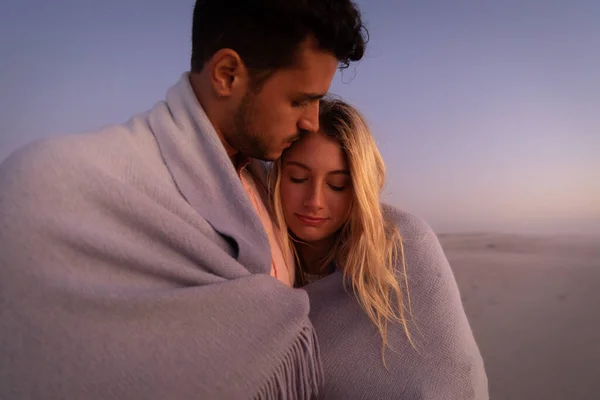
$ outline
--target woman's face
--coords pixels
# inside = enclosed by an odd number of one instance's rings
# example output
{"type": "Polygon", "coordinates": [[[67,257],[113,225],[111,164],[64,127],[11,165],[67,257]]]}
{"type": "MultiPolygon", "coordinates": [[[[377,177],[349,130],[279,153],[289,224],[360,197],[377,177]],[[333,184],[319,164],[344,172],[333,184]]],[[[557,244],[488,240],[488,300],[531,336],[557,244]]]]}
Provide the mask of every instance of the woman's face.
{"type": "Polygon", "coordinates": [[[308,134],[291,146],[284,154],[282,159],[281,192],[281,199],[284,216],[289,229],[299,239],[308,243],[314,243],[332,238],[335,233],[343,226],[349,216],[353,199],[353,191],[349,169],[345,154],[337,140],[330,138],[320,132],[315,134],[308,134]]]}

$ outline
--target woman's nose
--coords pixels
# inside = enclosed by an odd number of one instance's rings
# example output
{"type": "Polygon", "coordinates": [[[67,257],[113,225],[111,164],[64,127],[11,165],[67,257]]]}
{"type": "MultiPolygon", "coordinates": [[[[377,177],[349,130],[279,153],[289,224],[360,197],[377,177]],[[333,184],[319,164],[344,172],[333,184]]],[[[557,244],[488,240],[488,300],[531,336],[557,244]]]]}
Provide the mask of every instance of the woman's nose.
{"type": "Polygon", "coordinates": [[[306,198],[305,203],[304,201],[304,206],[313,209],[318,210],[323,208],[323,191],[320,185],[313,185],[310,190],[310,192],[306,198]]]}

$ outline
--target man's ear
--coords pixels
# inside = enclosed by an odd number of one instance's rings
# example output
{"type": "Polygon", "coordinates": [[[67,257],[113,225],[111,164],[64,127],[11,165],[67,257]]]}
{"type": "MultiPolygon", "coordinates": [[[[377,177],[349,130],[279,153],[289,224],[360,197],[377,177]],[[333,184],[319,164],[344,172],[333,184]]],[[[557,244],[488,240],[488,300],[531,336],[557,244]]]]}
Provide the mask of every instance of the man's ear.
{"type": "Polygon", "coordinates": [[[218,97],[229,97],[236,94],[241,88],[245,92],[248,81],[248,72],[246,67],[238,53],[231,49],[221,49],[213,55],[209,64],[211,85],[213,89],[218,97]]]}

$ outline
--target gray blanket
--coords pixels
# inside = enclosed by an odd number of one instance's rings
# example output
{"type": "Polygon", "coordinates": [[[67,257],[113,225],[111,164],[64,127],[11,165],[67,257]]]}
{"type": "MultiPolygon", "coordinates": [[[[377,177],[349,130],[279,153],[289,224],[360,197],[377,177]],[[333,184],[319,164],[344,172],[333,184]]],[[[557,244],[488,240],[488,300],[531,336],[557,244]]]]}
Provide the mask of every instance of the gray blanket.
{"type": "Polygon", "coordinates": [[[393,349],[386,349],[385,354],[387,369],[383,365],[379,333],[361,309],[349,289],[344,287],[342,274],[338,272],[306,287],[311,301],[310,317],[316,329],[319,340],[325,374],[325,382],[320,398],[330,400],[354,399],[359,400],[399,399],[407,400],[488,399],[488,384],[482,359],[464,312],[454,276],[436,236],[428,225],[418,218],[385,205],[384,216],[397,222],[404,239],[408,280],[414,320],[408,325],[417,349],[412,347],[399,324],[389,325],[388,338],[393,349]]]}
{"type": "Polygon", "coordinates": [[[312,309],[310,322],[307,291],[289,288],[268,275],[270,263],[268,239],[220,142],[198,103],[185,73],[179,83],[169,90],[166,101],[124,123],[87,134],[57,137],[27,145],[0,165],[0,399],[307,399],[321,387],[319,398],[369,398],[484,399],[485,378],[480,359],[457,294],[455,281],[433,236],[408,247],[414,300],[421,320],[421,356],[408,351],[401,336],[392,332],[392,343],[400,350],[389,373],[381,373],[380,343],[373,327],[343,290],[337,274],[308,288],[312,309]],[[324,356],[320,357],[315,327],[324,356]]]}

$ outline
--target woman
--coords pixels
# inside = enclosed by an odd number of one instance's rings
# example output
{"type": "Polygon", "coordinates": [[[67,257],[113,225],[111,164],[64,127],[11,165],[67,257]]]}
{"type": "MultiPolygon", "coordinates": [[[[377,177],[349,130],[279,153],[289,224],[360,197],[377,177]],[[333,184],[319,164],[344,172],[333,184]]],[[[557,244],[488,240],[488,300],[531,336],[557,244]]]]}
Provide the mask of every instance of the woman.
{"type": "Polygon", "coordinates": [[[311,318],[318,335],[325,372],[324,399],[442,398],[455,399],[487,399],[487,381],[480,355],[464,313],[454,278],[436,238],[427,225],[414,217],[380,204],[380,194],[385,181],[384,163],[365,121],[357,110],[340,100],[326,99],[320,105],[320,130],[317,134],[307,135],[290,147],[273,166],[270,177],[271,200],[276,222],[281,227],[283,248],[296,260],[296,286],[306,288],[311,301],[311,318]],[[344,290],[352,287],[353,297],[344,290]],[[380,339],[373,336],[375,327],[380,339]]]}
{"type": "Polygon", "coordinates": [[[407,325],[407,316],[410,312],[410,299],[407,287],[402,241],[397,226],[384,220],[380,202],[380,193],[386,180],[384,163],[365,121],[353,107],[339,100],[322,100],[320,115],[321,130],[315,135],[306,136],[284,153],[272,170],[272,198],[277,224],[283,227],[282,247],[293,255],[297,262],[296,286],[304,286],[315,281],[339,268],[348,279],[362,307],[379,331],[385,348],[387,324],[391,322],[400,322],[408,339],[412,340],[407,325]]]}

